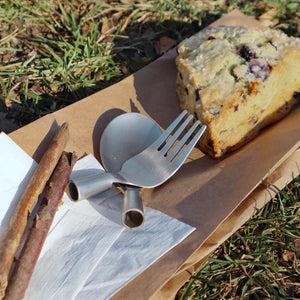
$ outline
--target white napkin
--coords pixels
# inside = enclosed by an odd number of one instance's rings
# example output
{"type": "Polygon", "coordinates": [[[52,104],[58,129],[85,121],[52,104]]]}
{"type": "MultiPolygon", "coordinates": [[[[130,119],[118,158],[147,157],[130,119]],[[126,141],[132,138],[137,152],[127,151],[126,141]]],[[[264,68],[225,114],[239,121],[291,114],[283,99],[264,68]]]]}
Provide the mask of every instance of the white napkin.
{"type": "MultiPolygon", "coordinates": [[[[126,229],[121,222],[121,211],[123,196],[116,188],[112,188],[92,199],[74,203],[65,194],[63,198],[64,204],[59,207],[36,266],[24,299],[69,299],[108,299],[168,251],[174,247],[196,229],[151,208],[145,207],[145,222],[141,227],[134,229],[126,229]]],[[[0,207],[0,220],[1,224],[0,233],[5,230],[7,223],[15,205],[31,175],[35,165],[31,158],[26,154],[3,133],[0,136],[0,156],[1,160],[0,183],[1,202],[0,207]]],[[[98,162],[91,154],[76,163],[71,177],[103,172],[102,168],[98,162]]]]}
{"type": "Polygon", "coordinates": [[[28,155],[5,134],[1,131],[0,136],[0,238],[6,230],[11,215],[15,209],[20,198],[25,188],[37,165],[29,155],[28,155]]]}

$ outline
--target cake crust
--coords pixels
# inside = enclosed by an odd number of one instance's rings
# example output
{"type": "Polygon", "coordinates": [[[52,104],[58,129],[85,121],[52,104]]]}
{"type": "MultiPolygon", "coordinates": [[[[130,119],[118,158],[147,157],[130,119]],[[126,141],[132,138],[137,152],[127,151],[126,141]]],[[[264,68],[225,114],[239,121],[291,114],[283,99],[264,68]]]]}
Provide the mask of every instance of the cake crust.
{"type": "Polygon", "coordinates": [[[218,28],[210,28],[182,42],[178,47],[178,54],[176,59],[177,69],[176,89],[181,108],[186,109],[207,126],[207,130],[199,142],[200,148],[206,153],[213,157],[221,157],[226,153],[237,149],[257,136],[262,129],[286,116],[293,107],[299,102],[300,82],[300,39],[291,38],[280,32],[273,30],[258,30],[247,27],[220,27],[218,28]]]}

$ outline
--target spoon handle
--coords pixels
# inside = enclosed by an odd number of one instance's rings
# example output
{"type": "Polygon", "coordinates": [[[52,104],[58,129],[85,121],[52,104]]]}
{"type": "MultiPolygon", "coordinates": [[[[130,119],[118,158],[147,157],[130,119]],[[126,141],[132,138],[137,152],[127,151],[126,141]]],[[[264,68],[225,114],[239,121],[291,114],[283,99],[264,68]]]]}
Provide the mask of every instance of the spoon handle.
{"type": "Polygon", "coordinates": [[[134,228],[138,227],[142,225],[144,221],[144,214],[142,201],[141,196],[141,188],[135,187],[129,187],[125,186],[124,189],[124,196],[122,214],[122,221],[123,225],[129,228],[134,228]]]}
{"type": "Polygon", "coordinates": [[[74,201],[78,201],[89,198],[93,196],[110,188],[116,180],[114,176],[109,173],[104,172],[100,174],[86,176],[77,178],[69,181],[68,184],[68,194],[70,198],[74,201]]]}

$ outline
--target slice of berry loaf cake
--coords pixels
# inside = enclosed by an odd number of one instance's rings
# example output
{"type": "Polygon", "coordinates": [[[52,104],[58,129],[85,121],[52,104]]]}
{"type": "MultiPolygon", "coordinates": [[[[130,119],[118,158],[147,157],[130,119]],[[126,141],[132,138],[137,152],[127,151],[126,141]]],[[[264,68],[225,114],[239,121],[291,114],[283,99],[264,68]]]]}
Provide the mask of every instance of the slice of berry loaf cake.
{"type": "Polygon", "coordinates": [[[186,109],[207,126],[207,130],[199,142],[200,148],[205,152],[214,157],[221,157],[227,152],[237,149],[259,134],[261,129],[274,122],[284,117],[299,100],[300,92],[300,39],[289,37],[283,33],[271,29],[261,30],[245,27],[219,27],[217,28],[209,28],[183,41],[178,47],[178,54],[176,60],[177,70],[176,89],[182,110],[186,109]]]}

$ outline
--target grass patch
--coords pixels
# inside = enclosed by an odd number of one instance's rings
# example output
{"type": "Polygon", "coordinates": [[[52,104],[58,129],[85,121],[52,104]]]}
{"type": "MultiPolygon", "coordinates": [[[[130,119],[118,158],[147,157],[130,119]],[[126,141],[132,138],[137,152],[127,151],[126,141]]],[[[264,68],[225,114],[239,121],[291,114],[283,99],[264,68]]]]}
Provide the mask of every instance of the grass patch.
{"type": "Polygon", "coordinates": [[[238,9],[248,15],[257,17],[272,8],[276,8],[274,19],[278,19],[276,27],[294,35],[298,35],[296,23],[299,19],[299,1],[270,0],[256,1],[185,1],[181,0],[121,1],[105,1],[101,0],[85,1],[72,0],[68,1],[48,0],[35,1],[27,0],[0,0],[0,19],[1,23],[0,36],[0,110],[5,112],[21,126],[51,112],[70,104],[113,84],[143,67],[161,55],[156,46],[162,36],[170,38],[177,43],[193,34],[233,9],[238,9]]]}
{"type": "Polygon", "coordinates": [[[300,207],[300,176],[283,190],[279,191],[276,197],[266,204],[264,208],[260,210],[243,226],[214,252],[178,293],[175,299],[291,299],[300,299],[300,293],[300,221],[299,217],[300,207]]]}
{"type": "Polygon", "coordinates": [[[29,0],[23,5],[18,1],[7,2],[7,16],[2,16],[2,22],[12,33],[1,39],[4,46],[2,54],[2,63],[0,67],[1,85],[1,98],[10,109],[11,115],[20,121],[21,125],[85,97],[113,83],[113,79],[121,74],[116,62],[114,61],[112,52],[114,35],[104,37],[100,28],[101,17],[96,16],[106,8],[106,4],[101,2],[91,6],[87,4],[80,5],[74,1],[66,2],[55,1],[51,2],[43,0],[35,8],[29,0]],[[105,42],[100,42],[105,38],[105,42]]]}

